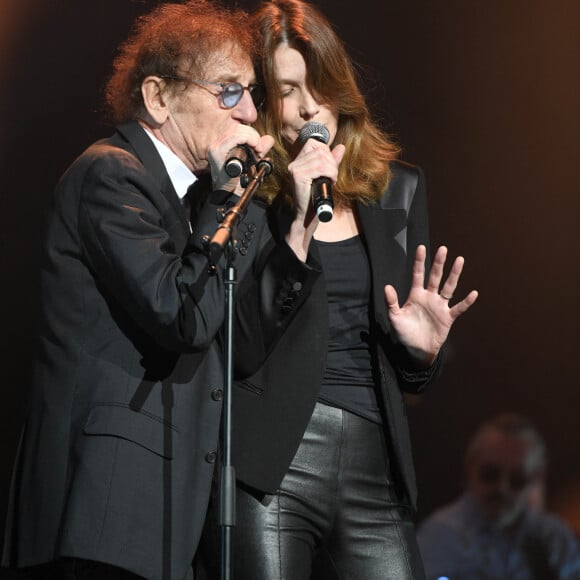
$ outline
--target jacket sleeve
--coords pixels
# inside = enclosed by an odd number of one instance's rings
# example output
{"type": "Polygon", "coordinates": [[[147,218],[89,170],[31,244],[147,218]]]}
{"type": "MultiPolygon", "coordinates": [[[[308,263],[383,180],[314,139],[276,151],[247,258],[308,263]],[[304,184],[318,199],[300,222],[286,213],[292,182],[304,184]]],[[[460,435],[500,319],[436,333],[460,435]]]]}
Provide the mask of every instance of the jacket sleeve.
{"type": "MultiPolygon", "coordinates": [[[[177,351],[204,350],[213,340],[223,321],[223,285],[221,269],[215,277],[208,274],[207,259],[199,244],[188,243],[184,253],[176,245],[175,238],[184,236],[182,219],[159,189],[159,185],[134,156],[124,150],[101,145],[78,161],[64,178],[57,196],[57,220],[67,221],[66,212],[78,211],[78,219],[67,220],[72,224],[79,223],[75,231],[70,227],[70,236],[78,236],[82,257],[113,309],[126,314],[165,349],[177,351]],[[78,207],[70,208],[71,201],[75,201],[78,207]]],[[[215,230],[215,211],[200,212],[200,221],[212,222],[215,230]]],[[[197,223],[195,229],[202,229],[210,224],[197,223]]]]}
{"type": "MultiPolygon", "coordinates": [[[[407,297],[410,287],[413,265],[417,247],[422,244],[426,246],[427,252],[425,271],[427,276],[431,266],[429,231],[428,208],[424,174],[420,167],[396,161],[393,165],[393,176],[385,203],[404,209],[407,215],[406,226],[398,241],[404,245],[406,256],[406,278],[403,292],[399,292],[399,301],[403,302],[407,297]]],[[[444,348],[442,349],[432,365],[425,369],[417,370],[412,359],[404,347],[390,336],[385,339],[384,348],[397,376],[399,385],[402,391],[412,393],[420,393],[432,382],[436,379],[442,368],[444,348]]]]}
{"type": "Polygon", "coordinates": [[[278,225],[271,222],[277,218],[270,217],[270,223],[259,257],[254,266],[254,275],[246,278],[246,283],[241,285],[239,292],[239,300],[236,305],[236,375],[241,378],[251,375],[260,367],[310,294],[314,283],[321,274],[321,267],[310,255],[305,263],[298,259],[286,242],[278,234],[278,225]]]}

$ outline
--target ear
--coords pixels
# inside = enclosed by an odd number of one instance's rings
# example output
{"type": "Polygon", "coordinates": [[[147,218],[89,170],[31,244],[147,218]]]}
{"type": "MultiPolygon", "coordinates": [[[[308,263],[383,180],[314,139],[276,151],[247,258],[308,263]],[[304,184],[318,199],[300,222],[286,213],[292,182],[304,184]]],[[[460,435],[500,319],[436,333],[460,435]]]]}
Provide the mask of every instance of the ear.
{"type": "Polygon", "coordinates": [[[148,76],[143,81],[141,87],[142,96],[145,107],[148,113],[155,122],[161,125],[166,121],[169,113],[165,96],[164,89],[166,85],[165,81],[159,77],[155,76],[148,76]]]}

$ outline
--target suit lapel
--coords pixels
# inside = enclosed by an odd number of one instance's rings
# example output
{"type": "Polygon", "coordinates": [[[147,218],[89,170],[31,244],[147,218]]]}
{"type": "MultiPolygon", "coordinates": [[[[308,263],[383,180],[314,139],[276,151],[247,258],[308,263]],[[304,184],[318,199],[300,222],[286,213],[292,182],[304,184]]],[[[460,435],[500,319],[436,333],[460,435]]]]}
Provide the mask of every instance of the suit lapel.
{"type": "Polygon", "coordinates": [[[186,214],[177,195],[165,168],[163,162],[151,140],[137,121],[132,121],[118,127],[118,131],[128,142],[141,162],[157,182],[160,190],[179,218],[184,231],[189,237],[189,225],[186,214]]]}
{"type": "Polygon", "coordinates": [[[402,209],[381,208],[378,204],[363,205],[359,203],[357,207],[359,219],[367,250],[372,276],[372,290],[375,318],[386,333],[391,325],[389,324],[384,294],[384,286],[391,283],[398,292],[400,300],[406,296],[408,288],[408,284],[406,268],[406,255],[401,245],[396,239],[403,231],[406,225],[406,212],[402,209]]]}

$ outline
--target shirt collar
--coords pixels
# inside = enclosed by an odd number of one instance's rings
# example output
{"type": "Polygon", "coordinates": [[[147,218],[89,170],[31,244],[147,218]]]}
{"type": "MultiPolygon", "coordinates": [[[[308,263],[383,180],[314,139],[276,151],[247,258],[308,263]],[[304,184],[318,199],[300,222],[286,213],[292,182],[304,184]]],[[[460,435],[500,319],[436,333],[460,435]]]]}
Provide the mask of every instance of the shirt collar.
{"type": "Polygon", "coordinates": [[[160,156],[173,186],[180,200],[183,200],[189,187],[198,180],[195,175],[169,147],[157,138],[145,127],[146,133],[152,141],[160,156]]]}

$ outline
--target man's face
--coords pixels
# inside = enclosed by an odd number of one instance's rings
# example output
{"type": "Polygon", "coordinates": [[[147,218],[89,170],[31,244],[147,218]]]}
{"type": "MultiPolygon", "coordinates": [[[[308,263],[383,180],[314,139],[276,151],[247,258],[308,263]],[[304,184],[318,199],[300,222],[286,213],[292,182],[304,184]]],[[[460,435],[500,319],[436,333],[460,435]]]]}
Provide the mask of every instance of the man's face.
{"type": "Polygon", "coordinates": [[[528,494],[533,484],[540,476],[537,469],[532,463],[531,444],[521,437],[505,435],[496,431],[489,431],[482,436],[479,447],[467,460],[467,475],[469,488],[484,516],[501,527],[510,525],[522,512],[526,506],[528,494]]]}
{"type": "MultiPolygon", "coordinates": [[[[194,171],[204,171],[208,169],[208,150],[222,139],[225,135],[233,133],[240,124],[249,125],[257,119],[257,112],[249,92],[245,90],[240,101],[232,108],[226,108],[219,95],[220,87],[213,85],[202,85],[189,83],[184,91],[178,91],[173,95],[167,97],[169,116],[162,129],[163,139],[174,152],[194,171]]],[[[235,48],[226,48],[222,52],[213,55],[206,67],[206,73],[202,78],[194,79],[218,83],[237,82],[247,87],[255,81],[253,65],[249,57],[235,48]]],[[[189,74],[184,74],[184,78],[190,78],[189,74]]]]}

